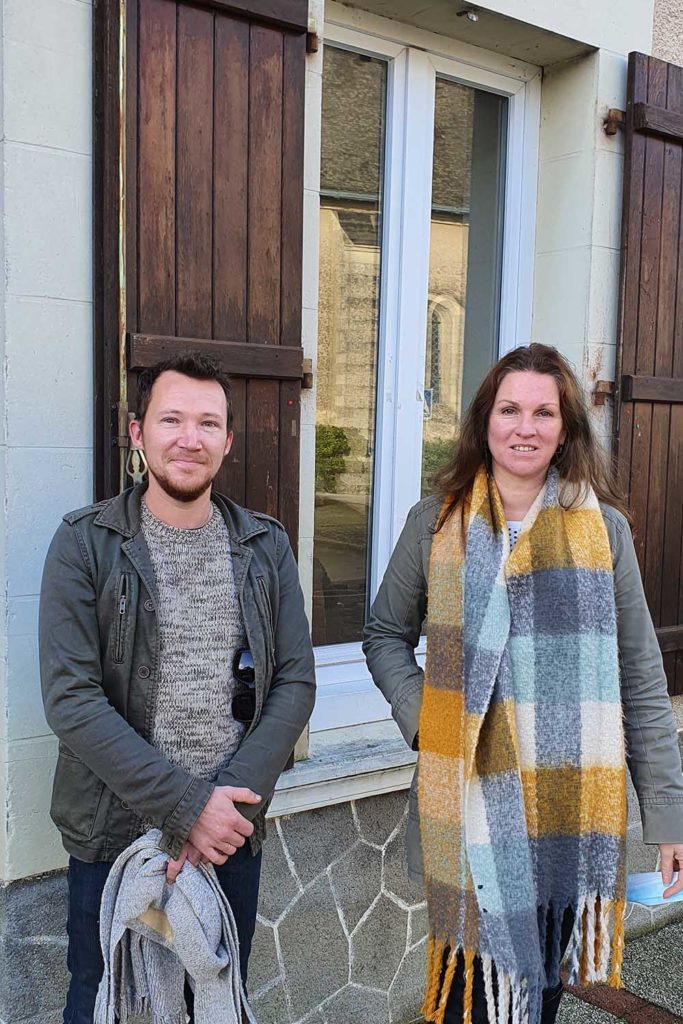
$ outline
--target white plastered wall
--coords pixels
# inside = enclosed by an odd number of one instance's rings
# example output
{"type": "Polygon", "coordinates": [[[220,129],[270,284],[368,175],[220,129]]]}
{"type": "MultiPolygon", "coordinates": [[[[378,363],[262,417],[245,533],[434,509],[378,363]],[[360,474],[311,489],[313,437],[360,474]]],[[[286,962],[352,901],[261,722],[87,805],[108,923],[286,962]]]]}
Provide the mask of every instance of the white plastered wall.
{"type": "MultiPolygon", "coordinates": [[[[474,6],[508,16],[564,36],[584,42],[591,46],[625,54],[632,50],[650,53],[654,0],[552,0],[481,0],[474,6]]],[[[670,3],[675,0],[663,0],[670,3]]]]}
{"type": "MultiPolygon", "coordinates": [[[[571,360],[591,393],[597,380],[614,380],[616,351],[623,164],[623,139],[620,133],[608,137],[602,127],[609,107],[624,109],[626,96],[627,55],[602,50],[545,70],[542,93],[533,327],[533,339],[556,346],[571,360]]],[[[611,429],[609,400],[603,407],[593,407],[596,429],[606,442],[611,429]]]]}
{"type": "Polygon", "coordinates": [[[3,681],[0,744],[0,798],[5,841],[0,862],[0,878],[8,880],[59,867],[65,861],[58,834],[49,822],[48,807],[57,744],[46,726],[40,698],[37,647],[38,598],[44,553],[64,511],[92,501],[92,319],[91,2],[85,0],[4,0],[2,9],[3,174],[3,272],[2,454],[0,473],[4,510],[0,547],[4,582],[0,629],[4,645],[0,665],[3,681]]]}

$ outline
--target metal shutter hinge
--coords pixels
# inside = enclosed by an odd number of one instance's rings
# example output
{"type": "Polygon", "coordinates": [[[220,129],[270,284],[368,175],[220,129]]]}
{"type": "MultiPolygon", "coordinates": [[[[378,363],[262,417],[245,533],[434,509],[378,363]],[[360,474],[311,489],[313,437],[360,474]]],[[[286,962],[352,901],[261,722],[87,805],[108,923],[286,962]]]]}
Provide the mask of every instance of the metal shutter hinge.
{"type": "Polygon", "coordinates": [[[625,128],[625,112],[616,108],[609,108],[606,117],[603,121],[603,127],[605,134],[611,136],[616,135],[618,130],[625,128]]]}
{"type": "Polygon", "coordinates": [[[127,449],[129,445],[128,426],[129,416],[127,403],[119,401],[111,407],[111,427],[112,447],[122,449],[127,449]]]}
{"type": "Polygon", "coordinates": [[[320,43],[320,39],[317,30],[317,22],[315,18],[309,18],[308,25],[308,30],[306,34],[306,54],[314,54],[318,52],[320,43]]]}
{"type": "Polygon", "coordinates": [[[613,381],[601,380],[597,380],[595,386],[593,393],[593,406],[603,406],[607,397],[613,397],[615,386],[613,381]]]}

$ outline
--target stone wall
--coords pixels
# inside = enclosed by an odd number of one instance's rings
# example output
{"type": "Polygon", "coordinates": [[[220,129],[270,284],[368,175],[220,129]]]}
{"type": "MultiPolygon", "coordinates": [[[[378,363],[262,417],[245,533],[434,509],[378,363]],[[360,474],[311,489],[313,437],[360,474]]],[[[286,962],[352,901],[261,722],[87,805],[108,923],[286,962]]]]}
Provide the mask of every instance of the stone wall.
{"type": "MultiPolygon", "coordinates": [[[[258,1024],[373,1024],[408,1024],[418,1018],[424,972],[426,913],[420,890],[408,883],[405,862],[406,792],[401,792],[272,820],[265,846],[257,928],[250,965],[250,993],[258,1024]]],[[[67,982],[66,959],[66,881],[63,873],[53,873],[0,888],[0,1024],[59,1024],[67,982]]]]}
{"type": "Polygon", "coordinates": [[[260,1024],[399,1024],[419,1019],[424,971],[426,913],[421,890],[408,882],[405,862],[406,792],[339,805],[277,820],[266,842],[258,922],[249,981],[255,1013],[260,1024]]]}
{"type": "Polygon", "coordinates": [[[61,1024],[64,1001],[68,977],[66,963],[67,940],[65,931],[67,911],[67,890],[65,873],[58,872],[0,886],[0,1024],[61,1024]]]}

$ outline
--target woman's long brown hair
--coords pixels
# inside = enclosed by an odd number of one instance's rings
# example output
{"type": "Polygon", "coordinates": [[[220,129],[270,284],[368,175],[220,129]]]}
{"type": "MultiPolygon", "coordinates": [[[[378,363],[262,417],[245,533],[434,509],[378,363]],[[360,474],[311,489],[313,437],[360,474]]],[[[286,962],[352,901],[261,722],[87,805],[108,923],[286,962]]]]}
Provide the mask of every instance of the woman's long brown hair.
{"type": "Polygon", "coordinates": [[[511,372],[531,371],[552,376],[558,386],[561,416],[566,435],[564,444],[553,460],[561,478],[571,486],[564,489],[561,499],[564,507],[569,508],[579,502],[586,484],[592,487],[599,500],[619,510],[630,520],[630,514],[616,483],[605,452],[594,436],[582,389],[567,360],[553,347],[535,343],[514,349],[495,363],[486,374],[464,416],[451,459],[435,476],[435,490],[445,498],[436,529],[441,529],[470,491],[478,469],[490,459],[487,441],[488,422],[502,379],[511,372]]]}

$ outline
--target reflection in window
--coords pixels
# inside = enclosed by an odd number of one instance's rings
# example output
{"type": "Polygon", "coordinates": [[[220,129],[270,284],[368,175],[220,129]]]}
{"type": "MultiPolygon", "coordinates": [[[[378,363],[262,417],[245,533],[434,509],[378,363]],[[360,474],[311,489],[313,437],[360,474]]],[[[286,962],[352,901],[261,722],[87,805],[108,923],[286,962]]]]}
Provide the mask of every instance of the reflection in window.
{"type": "Polygon", "coordinates": [[[375,398],[378,336],[383,153],[385,136],[386,68],[385,62],[326,45],[324,55],[322,121],[319,310],[316,433],[316,494],[314,528],[313,641],[318,645],[360,641],[365,614],[368,566],[375,421],[375,398]]]}
{"type": "Polygon", "coordinates": [[[431,403],[438,402],[440,398],[440,347],[441,317],[438,310],[434,308],[431,313],[430,336],[427,352],[427,363],[425,377],[429,391],[431,403]]]}
{"type": "Polygon", "coordinates": [[[425,369],[422,494],[430,493],[432,476],[450,456],[460,417],[489,365],[497,358],[499,322],[502,245],[504,164],[507,99],[445,79],[436,79],[428,306],[425,369]]]}

